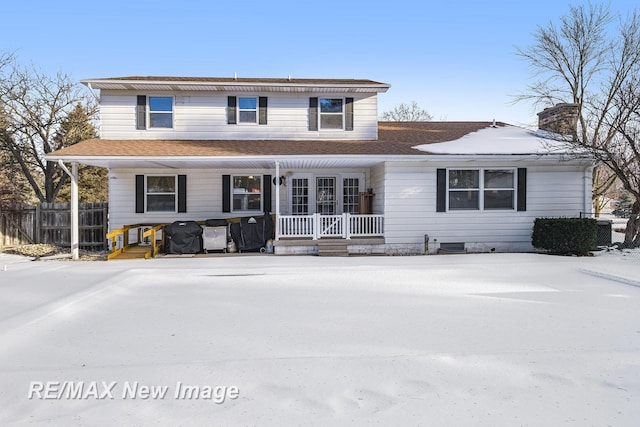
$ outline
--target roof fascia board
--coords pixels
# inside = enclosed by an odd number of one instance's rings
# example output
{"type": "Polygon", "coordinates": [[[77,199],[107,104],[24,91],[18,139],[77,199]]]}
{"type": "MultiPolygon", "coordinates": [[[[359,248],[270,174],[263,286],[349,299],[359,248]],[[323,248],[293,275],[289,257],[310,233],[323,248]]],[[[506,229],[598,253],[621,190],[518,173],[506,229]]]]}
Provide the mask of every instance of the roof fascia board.
{"type": "Polygon", "coordinates": [[[419,155],[398,155],[394,156],[384,155],[335,155],[331,156],[321,155],[290,156],[285,155],[279,156],[83,156],[47,155],[45,160],[52,161],[62,160],[66,162],[88,160],[110,160],[133,161],[176,161],[205,162],[213,160],[220,161],[270,161],[287,160],[291,161],[316,160],[325,160],[329,158],[333,160],[375,161],[379,162],[394,161],[412,162],[421,161],[437,162],[484,161],[502,161],[506,162],[519,161],[537,161],[544,160],[570,162],[593,162],[592,158],[585,156],[572,156],[565,154],[549,153],[551,154],[531,154],[463,155],[435,155],[431,154],[419,155]]]}
{"type": "Polygon", "coordinates": [[[235,87],[242,87],[269,88],[273,90],[279,89],[284,90],[294,88],[303,88],[308,90],[319,89],[334,89],[338,90],[351,89],[367,89],[372,92],[386,92],[390,87],[390,85],[381,83],[368,83],[364,84],[350,83],[297,83],[293,80],[291,83],[269,82],[247,82],[235,81],[231,82],[213,81],[181,81],[159,80],[155,81],[141,80],[116,80],[94,79],[81,80],[81,83],[91,88],[96,89],[110,88],[114,85],[135,85],[139,87],[169,86],[176,87],[180,86],[187,87],[191,86],[200,88],[205,87],[209,87],[211,91],[224,91],[231,90],[235,87]]]}

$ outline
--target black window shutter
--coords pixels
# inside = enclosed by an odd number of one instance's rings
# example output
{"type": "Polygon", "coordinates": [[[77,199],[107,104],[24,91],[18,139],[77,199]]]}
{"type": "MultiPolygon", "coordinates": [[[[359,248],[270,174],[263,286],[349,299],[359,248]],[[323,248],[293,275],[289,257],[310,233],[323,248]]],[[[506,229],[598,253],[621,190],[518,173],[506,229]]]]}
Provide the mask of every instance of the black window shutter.
{"type": "Polygon", "coordinates": [[[231,175],[222,175],[222,212],[231,212],[231,175]]]}
{"type": "Polygon", "coordinates": [[[136,130],[146,130],[146,105],[147,101],[145,95],[137,95],[136,118],[136,130]]]}
{"type": "Polygon", "coordinates": [[[518,168],[517,177],[518,184],[517,193],[517,211],[526,211],[527,207],[526,208],[527,186],[527,168],[518,168]]]}
{"type": "Polygon", "coordinates": [[[135,213],[144,213],[144,200],[145,196],[144,189],[144,182],[145,178],[144,175],[135,175],[135,213]]]}
{"type": "Polygon", "coordinates": [[[446,169],[437,169],[437,184],[436,207],[436,212],[446,212],[446,169]]]}
{"type": "Polygon", "coordinates": [[[353,104],[354,98],[346,98],[345,101],[345,130],[348,131],[353,131],[354,127],[354,123],[353,104]]]}
{"type": "Polygon", "coordinates": [[[187,184],[186,186],[187,179],[187,175],[178,175],[178,212],[187,212],[187,184]]]}
{"type": "Polygon", "coordinates": [[[259,124],[262,125],[266,125],[267,123],[267,104],[268,102],[267,97],[259,97],[259,124]]]}
{"type": "Polygon", "coordinates": [[[235,124],[237,123],[236,118],[236,97],[234,96],[228,96],[228,97],[227,122],[229,124],[235,124]]]}
{"type": "Polygon", "coordinates": [[[264,198],[263,207],[263,211],[266,213],[270,213],[272,209],[272,175],[263,175],[263,200],[264,198]]]}
{"type": "Polygon", "coordinates": [[[318,131],[318,97],[310,97],[309,100],[309,131],[318,131]]]}

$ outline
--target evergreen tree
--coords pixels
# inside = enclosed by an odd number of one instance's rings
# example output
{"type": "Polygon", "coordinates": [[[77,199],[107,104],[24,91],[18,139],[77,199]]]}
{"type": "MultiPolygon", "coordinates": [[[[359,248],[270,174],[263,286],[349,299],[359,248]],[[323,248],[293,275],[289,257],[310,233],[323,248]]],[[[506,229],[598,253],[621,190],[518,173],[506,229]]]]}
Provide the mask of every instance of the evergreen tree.
{"type": "MultiPolygon", "coordinates": [[[[87,108],[79,102],[72,111],[61,121],[60,126],[53,139],[57,146],[62,147],[66,147],[88,139],[93,139],[97,137],[97,132],[93,124],[91,115],[87,108]]],[[[78,173],[79,202],[100,202],[108,200],[108,187],[107,170],[103,168],[91,166],[84,166],[79,168],[78,173]]],[[[70,201],[70,186],[67,182],[61,189],[56,199],[59,201],[70,201]]]]}

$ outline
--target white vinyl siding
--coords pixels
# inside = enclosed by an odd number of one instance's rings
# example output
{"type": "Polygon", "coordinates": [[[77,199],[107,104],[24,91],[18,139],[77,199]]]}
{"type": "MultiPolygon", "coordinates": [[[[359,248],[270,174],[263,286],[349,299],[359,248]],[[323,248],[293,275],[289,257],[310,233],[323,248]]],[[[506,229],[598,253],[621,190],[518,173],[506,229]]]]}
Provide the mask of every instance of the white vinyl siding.
{"type": "MultiPolygon", "coordinates": [[[[222,175],[241,176],[247,176],[252,175],[261,177],[269,174],[275,176],[275,170],[259,169],[228,169],[222,170],[200,169],[150,169],[110,169],[109,174],[109,192],[110,196],[109,211],[109,226],[111,230],[119,228],[126,224],[135,224],[147,222],[154,223],[168,223],[181,220],[203,220],[211,218],[231,218],[241,216],[246,216],[247,212],[234,212],[222,213],[222,175]],[[149,175],[187,175],[187,213],[173,212],[159,212],[135,213],[135,176],[140,174],[149,175]]],[[[356,177],[361,178],[361,187],[365,187],[366,183],[367,169],[354,168],[343,170],[330,169],[324,170],[313,170],[312,173],[322,174],[323,173],[338,177],[341,183],[341,177],[356,177]]],[[[272,206],[275,214],[275,197],[279,192],[281,199],[281,214],[289,214],[288,205],[291,177],[286,177],[288,185],[272,186],[272,206]]],[[[313,176],[309,175],[309,185],[316,185],[313,176]]]]}
{"type": "MultiPolygon", "coordinates": [[[[229,95],[237,96],[237,93],[204,94],[197,92],[180,93],[174,96],[173,129],[155,128],[152,132],[136,129],[136,95],[125,91],[113,91],[103,90],[101,94],[100,109],[100,130],[102,139],[190,139],[203,140],[246,139],[313,140],[325,139],[360,140],[375,140],[377,136],[377,96],[369,94],[354,94],[354,130],[325,132],[308,130],[308,112],[309,94],[267,93],[254,96],[268,96],[268,124],[263,126],[228,126],[227,121],[227,104],[229,95]]],[[[321,97],[342,98],[330,94],[321,97]]]]}
{"type": "MultiPolygon", "coordinates": [[[[386,245],[412,245],[414,249],[424,244],[424,234],[429,235],[431,245],[450,242],[465,242],[470,250],[487,251],[491,249],[521,251],[533,250],[530,242],[534,218],[552,216],[578,216],[584,209],[584,167],[571,165],[535,166],[536,162],[524,164],[519,161],[517,167],[527,167],[527,210],[521,212],[513,210],[468,210],[436,212],[436,171],[437,167],[469,168],[469,164],[451,165],[436,165],[419,162],[406,163],[388,162],[385,166],[384,201],[386,245]]],[[[486,163],[477,166],[490,169],[510,168],[513,164],[486,163]]],[[[374,206],[380,201],[376,195],[374,206]]]]}

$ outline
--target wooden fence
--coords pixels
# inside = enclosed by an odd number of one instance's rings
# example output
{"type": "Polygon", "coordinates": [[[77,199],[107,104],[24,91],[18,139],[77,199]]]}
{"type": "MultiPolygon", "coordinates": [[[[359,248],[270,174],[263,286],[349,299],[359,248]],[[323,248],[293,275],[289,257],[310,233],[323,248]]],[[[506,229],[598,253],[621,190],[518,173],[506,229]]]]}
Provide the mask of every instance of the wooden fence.
{"type": "MultiPolygon", "coordinates": [[[[71,215],[69,203],[42,203],[34,206],[23,205],[10,209],[5,209],[0,212],[0,247],[36,243],[45,243],[63,246],[70,246],[71,232],[70,233],[71,215]]],[[[79,203],[79,239],[80,249],[99,251],[107,249],[106,233],[108,232],[108,203],[79,203]]]]}

